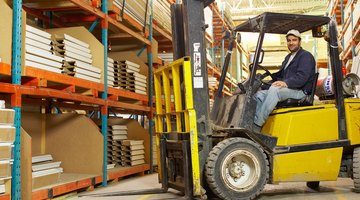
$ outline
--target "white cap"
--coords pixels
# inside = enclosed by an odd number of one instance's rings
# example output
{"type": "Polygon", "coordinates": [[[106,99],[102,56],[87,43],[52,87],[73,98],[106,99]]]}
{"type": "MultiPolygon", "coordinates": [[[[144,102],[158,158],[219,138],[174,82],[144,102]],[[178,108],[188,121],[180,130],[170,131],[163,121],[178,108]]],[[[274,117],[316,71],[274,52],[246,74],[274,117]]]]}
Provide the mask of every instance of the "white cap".
{"type": "Polygon", "coordinates": [[[301,35],[299,31],[294,29],[290,30],[289,30],[286,35],[286,37],[290,35],[297,36],[295,37],[301,38],[301,35]]]}

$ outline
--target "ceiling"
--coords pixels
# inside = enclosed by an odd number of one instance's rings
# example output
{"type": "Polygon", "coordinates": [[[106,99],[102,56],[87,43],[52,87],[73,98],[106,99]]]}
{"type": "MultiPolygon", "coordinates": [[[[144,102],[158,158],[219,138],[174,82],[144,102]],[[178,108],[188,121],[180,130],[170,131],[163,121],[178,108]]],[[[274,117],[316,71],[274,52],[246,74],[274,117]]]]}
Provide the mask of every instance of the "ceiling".
{"type": "Polygon", "coordinates": [[[219,7],[224,6],[225,13],[230,14],[233,21],[237,24],[243,21],[260,14],[264,12],[269,12],[292,13],[300,14],[319,15],[323,15],[326,13],[330,0],[217,0],[219,7]]]}

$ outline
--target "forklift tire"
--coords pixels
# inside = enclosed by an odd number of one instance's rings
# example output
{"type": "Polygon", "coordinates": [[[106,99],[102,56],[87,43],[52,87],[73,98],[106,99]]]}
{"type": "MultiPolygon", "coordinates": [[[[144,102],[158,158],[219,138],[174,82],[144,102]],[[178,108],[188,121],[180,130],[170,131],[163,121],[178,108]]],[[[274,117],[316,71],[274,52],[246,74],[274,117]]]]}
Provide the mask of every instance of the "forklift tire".
{"type": "Polygon", "coordinates": [[[310,188],[314,190],[319,191],[320,182],[318,181],[309,181],[311,182],[307,182],[307,184],[306,184],[308,188],[310,188]]]}
{"type": "Polygon", "coordinates": [[[256,198],[263,189],[269,178],[269,163],[266,155],[260,145],[248,139],[242,138],[228,138],[218,143],[209,154],[206,163],[206,177],[208,185],[213,192],[220,198],[225,200],[226,199],[247,200],[256,198]]]}
{"type": "Polygon", "coordinates": [[[360,147],[356,147],[353,152],[353,174],[354,188],[354,192],[360,193],[360,147]]]}

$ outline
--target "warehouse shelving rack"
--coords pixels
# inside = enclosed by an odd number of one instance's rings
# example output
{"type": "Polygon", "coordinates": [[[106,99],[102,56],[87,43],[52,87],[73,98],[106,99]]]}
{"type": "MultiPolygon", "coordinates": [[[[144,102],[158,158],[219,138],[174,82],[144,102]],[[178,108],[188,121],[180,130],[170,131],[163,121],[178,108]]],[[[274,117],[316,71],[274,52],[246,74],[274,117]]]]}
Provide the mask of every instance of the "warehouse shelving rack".
{"type": "MultiPolygon", "coordinates": [[[[346,62],[354,57],[355,57],[355,48],[358,43],[359,43],[360,37],[360,30],[359,26],[360,24],[360,20],[358,19],[354,19],[354,12],[355,5],[354,1],[350,0],[336,0],[332,6],[329,11],[329,16],[334,16],[335,14],[337,21],[338,25],[342,25],[342,29],[339,35],[339,39],[340,39],[342,43],[342,47],[343,51],[340,55],[341,59],[344,65],[346,62]],[[351,31],[351,38],[348,45],[345,42],[344,38],[345,34],[348,29],[351,31]],[[349,15],[345,16],[344,8],[348,3],[350,8],[349,15]]],[[[357,4],[358,7],[360,4],[357,4]]]]}
{"type": "MultiPolygon", "coordinates": [[[[221,50],[221,63],[225,62],[224,61],[225,51],[228,45],[228,41],[222,39],[223,31],[229,30],[229,28],[234,26],[230,20],[225,16],[224,9],[223,7],[219,10],[218,6],[214,3],[209,6],[213,13],[213,38],[211,38],[212,44],[213,52],[215,48],[221,50]]],[[[230,77],[225,77],[225,85],[230,88],[230,91],[223,90],[223,95],[230,96],[232,95],[231,90],[237,87],[237,81],[243,80],[242,75],[243,70],[249,73],[248,67],[244,64],[244,60],[242,60],[242,55],[244,54],[246,59],[249,60],[249,53],[245,50],[241,44],[236,43],[236,45],[233,51],[237,53],[232,56],[235,56],[240,59],[239,63],[232,63],[231,61],[229,67],[230,73],[230,77]],[[241,68],[240,73],[241,78],[237,77],[238,73],[234,76],[232,68],[233,64],[235,64],[237,73],[238,69],[238,65],[241,68]]],[[[220,70],[212,63],[208,63],[209,74],[219,79],[221,74],[220,70]]]]}
{"type": "MultiPolygon", "coordinates": [[[[149,94],[148,96],[138,94],[120,89],[108,88],[107,81],[107,70],[104,70],[104,84],[97,83],[25,66],[23,73],[21,70],[22,18],[22,0],[13,1],[13,28],[12,61],[11,65],[4,63],[0,63],[0,76],[11,77],[11,83],[4,82],[0,82],[0,91],[3,95],[0,97],[10,100],[15,113],[16,138],[15,140],[11,198],[16,199],[21,199],[20,172],[20,131],[21,107],[23,103],[28,104],[45,105],[49,103],[43,98],[56,98],[58,101],[52,103],[56,106],[76,109],[97,110],[101,111],[102,127],[102,132],[104,136],[104,153],[103,174],[99,176],[87,178],[60,185],[45,189],[35,191],[31,194],[33,199],[46,199],[82,188],[90,188],[97,184],[101,183],[105,186],[108,180],[115,180],[121,177],[137,173],[143,173],[151,168],[148,164],[138,166],[119,170],[106,170],[107,159],[106,152],[107,115],[109,107],[132,113],[146,114],[149,118],[149,127],[152,127],[152,119],[153,113],[152,104],[152,79],[150,78],[148,82],[149,94]],[[140,101],[142,104],[136,104],[120,102],[118,98],[126,98],[132,100],[140,101]],[[84,91],[88,91],[90,96],[80,94],[84,91]],[[27,97],[40,97],[35,100],[27,97]],[[58,83],[54,86],[47,83],[58,83]]],[[[76,19],[85,22],[94,22],[90,29],[94,28],[99,21],[101,24],[101,40],[104,47],[104,66],[107,66],[108,26],[109,24],[124,32],[133,38],[146,45],[148,52],[149,77],[152,77],[152,61],[151,44],[153,29],[166,38],[171,39],[170,35],[156,26],[152,27],[152,14],[150,16],[150,27],[142,34],[115,20],[113,14],[108,14],[107,0],[102,0],[102,5],[101,10],[79,0],[68,0],[76,5],[78,9],[85,11],[92,16],[76,19]]],[[[49,28],[53,25],[60,27],[65,24],[50,15],[44,15],[44,10],[41,11],[23,7],[28,14],[35,16],[49,23],[49,28]]],[[[125,14],[122,19],[127,21],[132,24],[138,29],[144,28],[129,16],[125,14]]],[[[10,199],[9,195],[1,195],[0,199],[10,199]]],[[[64,20],[74,22],[75,18],[70,17],[64,20]]],[[[150,141],[152,138],[152,128],[149,128],[150,141]]],[[[152,12],[152,0],[150,0],[150,7],[152,12]]]]}

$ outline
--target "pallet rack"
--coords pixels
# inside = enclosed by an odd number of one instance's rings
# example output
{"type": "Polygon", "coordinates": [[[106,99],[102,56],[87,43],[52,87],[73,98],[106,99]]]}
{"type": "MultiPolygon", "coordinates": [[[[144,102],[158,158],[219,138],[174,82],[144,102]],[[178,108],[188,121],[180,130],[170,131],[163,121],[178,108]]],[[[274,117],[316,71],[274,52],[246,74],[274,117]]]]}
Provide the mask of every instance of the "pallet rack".
{"type": "MultiPolygon", "coordinates": [[[[109,107],[122,110],[126,109],[129,113],[138,113],[145,114],[150,118],[149,126],[152,127],[152,122],[153,110],[151,109],[152,101],[152,79],[149,79],[149,96],[142,95],[119,89],[108,88],[107,81],[107,70],[104,70],[104,84],[97,83],[25,66],[22,73],[21,68],[22,8],[22,0],[13,2],[13,28],[12,61],[11,65],[4,63],[0,63],[0,74],[7,79],[11,79],[11,84],[6,81],[0,83],[0,90],[2,97],[11,101],[11,105],[15,111],[15,115],[16,138],[15,143],[11,198],[16,199],[21,199],[20,172],[20,133],[21,105],[27,103],[41,105],[45,105],[50,103],[42,98],[56,98],[57,100],[53,105],[62,107],[101,111],[102,127],[102,132],[104,136],[104,153],[103,174],[99,176],[86,178],[79,180],[73,180],[69,182],[33,192],[33,199],[45,199],[81,188],[92,187],[96,184],[102,183],[103,186],[107,185],[107,180],[112,180],[135,173],[142,173],[152,168],[147,164],[127,169],[106,170],[107,161],[106,150],[107,116],[109,107]],[[136,104],[119,102],[119,98],[126,98],[132,100],[140,101],[142,104],[136,104]],[[90,96],[82,95],[84,91],[90,92],[90,96]],[[27,96],[38,97],[36,100],[27,98],[27,96]],[[56,87],[52,85],[47,83],[56,83],[56,87]]],[[[94,21],[89,31],[93,30],[97,23],[101,22],[101,40],[104,47],[108,47],[108,26],[111,25],[124,32],[133,38],[146,45],[148,52],[149,77],[152,77],[152,55],[151,51],[152,29],[152,17],[150,17],[150,27],[141,34],[114,19],[114,15],[108,12],[108,1],[103,0],[101,10],[79,0],[68,0],[75,5],[74,9],[85,11],[87,15],[76,19],[71,16],[61,19],[67,22],[89,22],[94,21]]],[[[51,26],[62,26],[65,24],[50,15],[52,11],[57,11],[56,8],[52,9],[48,9],[50,16],[44,15],[44,10],[37,10],[24,7],[28,14],[33,15],[45,21],[51,26]]],[[[122,20],[134,24],[137,29],[143,28],[129,16],[125,15],[122,20]]],[[[104,66],[107,66],[107,48],[104,48],[104,66]]],[[[0,199],[9,199],[10,195],[1,195],[0,199]]],[[[165,38],[170,38],[158,28],[158,32],[163,33],[165,38]]],[[[150,127],[149,132],[151,138],[152,130],[150,127]]],[[[152,1],[150,1],[150,8],[152,8],[152,1]]],[[[66,11],[65,7],[62,11],[66,11]]]]}
{"type": "MultiPolygon", "coordinates": [[[[359,24],[360,22],[359,17],[354,17],[354,13],[355,7],[359,7],[360,5],[358,2],[356,3],[352,0],[336,0],[332,5],[329,10],[329,16],[335,16],[337,20],[338,25],[341,25],[342,28],[339,36],[342,46],[342,51],[340,55],[342,61],[344,66],[347,61],[352,59],[356,56],[355,49],[360,40],[360,31],[359,24]],[[351,35],[349,41],[345,41],[345,34],[350,31],[351,35]],[[345,6],[348,9],[346,14],[344,10],[345,6]]],[[[349,71],[352,69],[346,69],[349,71]]]]}

